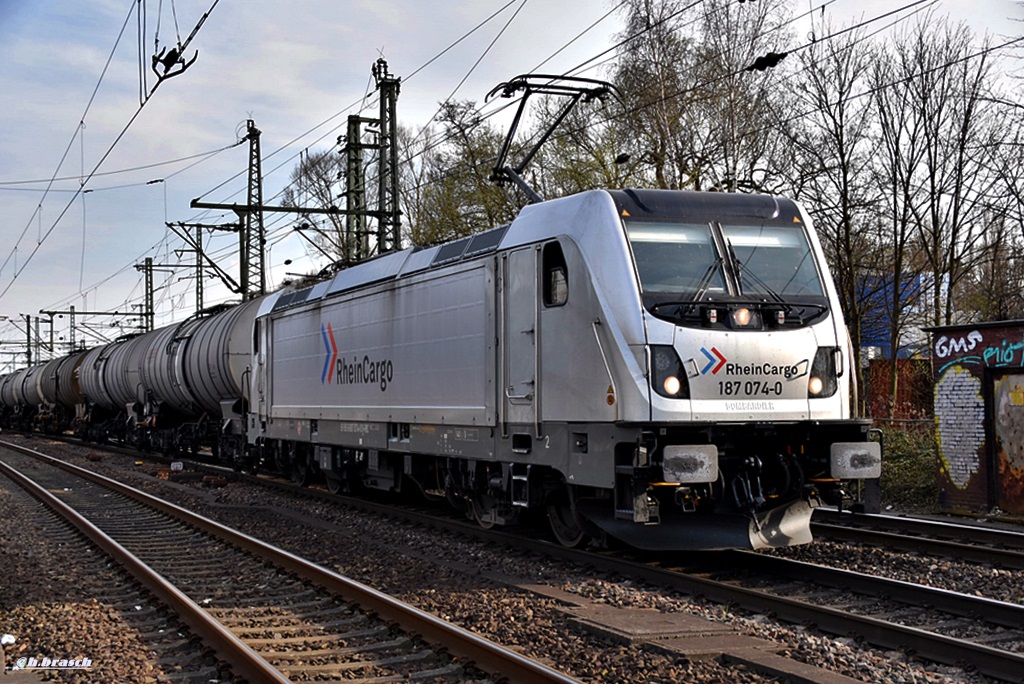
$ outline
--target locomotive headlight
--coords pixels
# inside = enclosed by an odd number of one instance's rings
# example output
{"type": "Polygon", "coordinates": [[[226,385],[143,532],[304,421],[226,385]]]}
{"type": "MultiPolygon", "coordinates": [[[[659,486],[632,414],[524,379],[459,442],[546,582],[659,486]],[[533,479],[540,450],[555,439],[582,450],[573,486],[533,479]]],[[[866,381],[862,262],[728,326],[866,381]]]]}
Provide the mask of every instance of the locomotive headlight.
{"type": "Polygon", "coordinates": [[[651,345],[651,370],[650,379],[652,387],[657,394],[670,398],[689,398],[689,387],[683,367],[678,355],[673,347],[668,345],[651,345]]]}
{"type": "Polygon", "coordinates": [[[762,319],[759,311],[746,307],[740,307],[729,310],[729,319],[731,328],[749,328],[760,329],[762,325],[762,319]]]}
{"type": "Polygon", "coordinates": [[[839,351],[836,347],[820,347],[817,351],[811,369],[808,384],[808,397],[829,397],[835,394],[838,388],[838,376],[836,368],[836,358],[839,351]]]}

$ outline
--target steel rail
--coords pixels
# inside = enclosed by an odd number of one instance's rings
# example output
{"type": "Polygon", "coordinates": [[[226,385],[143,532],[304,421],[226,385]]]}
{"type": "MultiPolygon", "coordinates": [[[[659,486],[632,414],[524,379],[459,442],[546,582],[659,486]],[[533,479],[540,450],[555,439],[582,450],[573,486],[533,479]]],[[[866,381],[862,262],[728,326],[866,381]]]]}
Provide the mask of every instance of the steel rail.
{"type": "Polygon", "coordinates": [[[1024,551],[1024,532],[998,528],[922,518],[876,514],[851,513],[819,508],[815,510],[812,520],[812,527],[819,523],[861,528],[876,528],[888,531],[901,531],[949,539],[968,538],[975,542],[1024,551]]]}
{"type": "MultiPolygon", "coordinates": [[[[1020,681],[1024,666],[1024,654],[1013,653],[912,627],[844,611],[682,572],[643,561],[633,560],[609,553],[597,553],[576,549],[569,549],[548,541],[524,537],[455,520],[439,518],[414,511],[405,511],[363,500],[343,499],[355,506],[415,522],[425,523],[489,541],[503,543],[518,550],[526,550],[593,568],[597,568],[713,601],[773,614],[782,621],[800,624],[811,624],[825,632],[844,636],[852,634],[879,648],[911,650],[923,659],[950,665],[966,665],[987,676],[1006,681],[1020,681]]],[[[976,601],[955,598],[955,592],[920,587],[918,596],[965,610],[970,606],[992,611],[993,622],[1000,623],[1017,619],[1010,626],[1020,625],[1020,611],[1017,606],[987,599],[976,601]]],[[[822,566],[802,567],[800,573],[820,567],[822,578],[832,569],[822,566]]],[[[735,552],[750,554],[741,561],[755,563],[761,554],[750,552],[735,552]]],[[[724,557],[718,552],[703,555],[724,557]]],[[[872,578],[863,575],[865,583],[872,578]]],[[[913,584],[904,589],[909,593],[913,584]]]]}
{"type": "MultiPolygon", "coordinates": [[[[133,554],[61,500],[10,465],[0,461],[0,471],[64,519],[120,564],[155,596],[172,610],[224,660],[230,663],[233,674],[245,676],[250,682],[287,684],[289,680],[202,608],[133,554]]],[[[4,446],[14,448],[5,441],[4,446]]]]}
{"type": "Polygon", "coordinates": [[[754,570],[786,578],[798,578],[868,596],[887,598],[910,605],[925,606],[960,616],[976,618],[982,615],[986,621],[1003,626],[1019,629],[1024,625],[1024,605],[1014,604],[989,598],[966,594],[940,588],[872,575],[856,571],[823,566],[802,561],[748,551],[726,551],[736,559],[733,565],[738,568],[754,570]]]}
{"type": "Polygon", "coordinates": [[[866,528],[812,522],[812,533],[835,540],[880,546],[890,549],[940,555],[958,560],[990,565],[996,565],[1011,569],[1024,569],[1024,553],[1020,550],[995,548],[923,536],[915,536],[866,528]]]}
{"type": "MultiPolygon", "coordinates": [[[[815,625],[824,632],[842,635],[857,635],[869,643],[883,648],[912,650],[922,658],[950,665],[966,664],[975,668],[982,674],[1007,681],[1020,681],[1024,666],[1024,656],[902,625],[774,595],[763,591],[741,587],[610,554],[569,549],[542,539],[528,538],[493,529],[485,529],[474,524],[396,508],[367,500],[328,494],[315,490],[301,489],[308,495],[411,521],[429,525],[489,541],[503,543],[518,550],[526,550],[589,567],[597,567],[716,602],[734,604],[750,609],[772,613],[783,621],[815,625]]],[[[281,490],[296,491],[294,485],[252,476],[241,476],[281,490]]],[[[994,608],[995,615],[1012,616],[1016,612],[1010,603],[1011,608],[994,608]]],[[[831,569],[817,565],[825,572],[831,569]]]]}
{"type": "Polygon", "coordinates": [[[773,614],[779,619],[800,624],[812,624],[825,632],[842,635],[855,635],[874,645],[889,649],[907,649],[928,660],[951,665],[968,665],[984,675],[1007,681],[1019,681],[1024,670],[1024,654],[1012,653],[915,628],[782,596],[654,566],[644,563],[606,556],[595,557],[584,552],[571,552],[579,554],[578,562],[615,570],[631,578],[644,580],[659,586],[667,586],[681,592],[704,597],[715,602],[732,604],[773,614]]]}
{"type": "Polygon", "coordinates": [[[26,447],[0,440],[0,445],[36,458],[144,503],[181,521],[226,540],[240,548],[254,553],[376,614],[383,619],[398,623],[404,630],[417,634],[427,641],[442,646],[450,653],[501,679],[513,682],[548,682],[560,684],[577,683],[575,679],[503,647],[485,638],[397,600],[364,584],[343,576],[255,538],[198,515],[188,510],[106,477],[26,447]]]}

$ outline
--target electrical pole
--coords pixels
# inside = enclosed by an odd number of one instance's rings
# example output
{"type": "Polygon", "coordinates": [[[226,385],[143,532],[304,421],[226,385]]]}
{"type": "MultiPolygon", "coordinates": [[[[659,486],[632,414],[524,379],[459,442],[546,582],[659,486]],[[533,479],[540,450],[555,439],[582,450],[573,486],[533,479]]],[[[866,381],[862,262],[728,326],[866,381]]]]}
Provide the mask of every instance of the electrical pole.
{"type": "Polygon", "coordinates": [[[196,312],[202,311],[204,307],[204,271],[202,263],[203,234],[202,233],[203,228],[200,226],[196,226],[195,245],[196,254],[195,275],[195,290],[196,312]]]}
{"type": "MultiPolygon", "coordinates": [[[[68,310],[40,310],[39,313],[50,316],[51,320],[54,316],[63,317],[63,315],[68,315],[70,324],[69,343],[70,350],[74,351],[76,347],[76,316],[118,316],[130,317],[134,315],[130,312],[110,311],[76,311],[75,306],[71,305],[68,310]]],[[[145,329],[145,321],[140,329],[145,329]]],[[[52,335],[52,324],[51,326],[51,337],[52,335]]]]}
{"type": "Polygon", "coordinates": [[[247,123],[247,138],[250,143],[250,153],[249,157],[247,210],[244,217],[244,230],[240,239],[242,262],[242,290],[243,302],[266,294],[265,252],[265,230],[263,220],[262,182],[260,148],[260,139],[261,131],[255,127],[254,121],[250,119],[247,123]]]}
{"type": "MultiPolygon", "coordinates": [[[[260,131],[251,119],[247,122],[247,136],[250,144],[247,201],[246,205],[205,203],[193,198],[190,208],[229,209],[235,212],[239,219],[237,226],[203,226],[218,229],[239,230],[239,242],[240,278],[236,282],[207,257],[214,269],[232,291],[242,296],[243,302],[266,294],[265,241],[265,229],[262,212],[269,209],[262,204],[262,180],[260,150],[260,131]]],[[[177,233],[202,256],[201,235],[194,239],[177,233]]],[[[200,224],[178,224],[183,227],[200,224]]],[[[168,227],[174,228],[169,222],[168,227]]]]}
{"type": "Polygon", "coordinates": [[[346,217],[346,248],[350,251],[346,256],[352,262],[357,262],[370,256],[369,236],[366,227],[367,210],[365,196],[365,179],[362,150],[375,146],[361,143],[362,131],[361,124],[376,124],[378,120],[353,115],[348,116],[346,143],[342,151],[346,156],[346,207],[349,212],[346,217]]]}
{"type": "Polygon", "coordinates": [[[154,327],[155,312],[154,299],[153,266],[153,261],[151,257],[146,257],[144,264],[140,265],[136,263],[135,268],[144,272],[145,288],[143,312],[142,314],[143,320],[142,330],[146,332],[152,331],[154,327]]]}
{"type": "Polygon", "coordinates": [[[27,337],[26,346],[26,350],[27,366],[32,366],[32,361],[33,357],[32,350],[32,336],[31,323],[32,317],[28,314],[23,314],[26,322],[26,333],[27,337]]]}
{"type": "MultiPolygon", "coordinates": [[[[373,216],[378,220],[376,254],[398,251],[401,246],[401,216],[398,193],[397,105],[401,79],[389,74],[386,61],[380,58],[371,70],[380,92],[380,118],[375,120],[351,115],[348,120],[347,141],[343,150],[347,155],[346,209],[267,206],[262,203],[262,183],[259,144],[260,132],[250,119],[247,123],[247,138],[250,142],[248,197],[246,205],[203,202],[196,198],[189,203],[192,209],[232,210],[239,216],[241,275],[237,283],[210,260],[211,265],[233,292],[240,293],[245,301],[266,293],[265,242],[263,212],[346,215],[346,235],[343,248],[349,251],[343,256],[347,264],[370,257],[369,233],[366,228],[366,217],[373,216]],[[366,209],[362,149],[374,147],[379,152],[378,207],[374,212],[366,209]],[[379,127],[376,146],[361,143],[361,124],[375,124],[379,127]]],[[[179,234],[201,254],[199,240],[179,234]]]]}
{"type": "Polygon", "coordinates": [[[401,225],[398,198],[397,127],[396,105],[400,89],[400,79],[388,73],[387,61],[380,57],[374,65],[371,71],[380,93],[378,184],[378,222],[377,249],[379,254],[400,250],[400,231],[401,225]]]}
{"type": "MultiPolygon", "coordinates": [[[[204,307],[204,286],[203,281],[205,274],[204,259],[227,287],[234,293],[239,294],[243,291],[239,283],[217,265],[203,250],[203,229],[243,233],[243,223],[213,224],[191,223],[180,222],[176,224],[168,222],[164,224],[169,228],[188,245],[191,249],[175,250],[176,254],[191,252],[196,254],[195,272],[196,284],[196,312],[202,311],[204,307]],[[196,231],[194,237],[186,230],[193,227],[196,231]]],[[[174,268],[181,268],[180,264],[173,265],[156,265],[161,267],[174,268]]],[[[239,213],[242,209],[236,205],[227,206],[239,213]]]]}

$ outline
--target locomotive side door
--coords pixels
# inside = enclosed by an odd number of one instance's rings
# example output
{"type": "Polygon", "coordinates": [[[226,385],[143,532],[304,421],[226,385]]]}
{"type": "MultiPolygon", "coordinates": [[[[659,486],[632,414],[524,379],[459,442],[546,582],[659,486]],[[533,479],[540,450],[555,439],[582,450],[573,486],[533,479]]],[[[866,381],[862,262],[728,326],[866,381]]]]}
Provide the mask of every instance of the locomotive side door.
{"type": "Polygon", "coordinates": [[[505,427],[511,425],[514,431],[522,432],[525,426],[535,424],[533,433],[537,434],[536,422],[539,415],[539,391],[537,379],[538,353],[537,345],[538,305],[537,280],[538,251],[535,246],[514,251],[502,256],[502,326],[503,330],[502,349],[502,383],[503,433],[505,427]]]}
{"type": "Polygon", "coordinates": [[[263,421],[267,419],[266,378],[268,368],[266,355],[269,342],[268,338],[271,322],[269,317],[263,319],[257,318],[253,324],[254,342],[253,346],[255,358],[253,360],[255,367],[251,369],[250,385],[255,391],[255,397],[250,397],[250,411],[254,408],[259,420],[263,421]]]}

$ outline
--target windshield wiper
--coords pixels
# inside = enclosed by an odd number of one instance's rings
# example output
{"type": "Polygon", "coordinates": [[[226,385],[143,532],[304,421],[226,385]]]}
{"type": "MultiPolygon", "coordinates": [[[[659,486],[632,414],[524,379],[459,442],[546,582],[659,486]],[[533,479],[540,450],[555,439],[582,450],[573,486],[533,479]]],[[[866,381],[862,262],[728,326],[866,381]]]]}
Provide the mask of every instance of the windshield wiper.
{"type": "Polygon", "coordinates": [[[723,262],[723,257],[718,257],[710,264],[696,286],[697,291],[695,295],[692,299],[680,300],[669,300],[655,303],[650,306],[650,310],[653,314],[660,308],[669,306],[686,307],[680,314],[685,316],[690,313],[693,309],[702,299],[710,288],[710,284],[715,271],[723,262]]]}
{"type": "Polygon", "coordinates": [[[698,283],[696,293],[685,313],[689,313],[697,303],[701,301],[710,287],[711,280],[716,269],[720,268],[723,262],[723,257],[719,256],[710,264],[698,283]]]}
{"type": "Polygon", "coordinates": [[[731,240],[727,240],[727,247],[736,272],[737,284],[741,294],[744,290],[742,279],[744,274],[748,276],[753,283],[763,289],[763,293],[768,295],[778,303],[781,304],[786,312],[790,311],[790,306],[782,296],[761,279],[752,271],[744,271],[743,266],[743,262],[738,259],[734,250],[731,240]]]}

